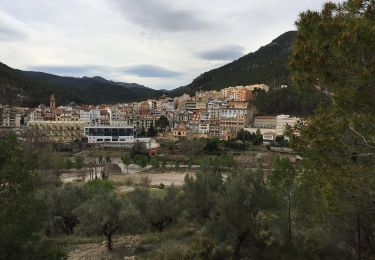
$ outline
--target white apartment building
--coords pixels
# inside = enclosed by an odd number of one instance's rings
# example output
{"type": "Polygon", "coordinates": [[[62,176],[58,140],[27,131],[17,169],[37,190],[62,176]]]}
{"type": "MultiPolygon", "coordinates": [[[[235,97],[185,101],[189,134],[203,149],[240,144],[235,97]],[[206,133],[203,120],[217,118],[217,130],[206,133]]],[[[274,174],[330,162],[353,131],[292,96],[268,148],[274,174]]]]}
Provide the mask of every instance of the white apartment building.
{"type": "Polygon", "coordinates": [[[276,136],[283,136],[287,127],[288,126],[293,127],[302,119],[295,117],[291,117],[288,115],[278,115],[280,116],[272,117],[258,117],[259,120],[262,120],[262,122],[267,122],[271,120],[276,120],[275,125],[272,121],[272,124],[263,124],[263,128],[260,123],[253,127],[249,128],[245,128],[243,129],[251,133],[256,133],[258,128],[263,136],[263,139],[265,142],[270,141],[274,141],[276,138],[276,136]]]}
{"type": "Polygon", "coordinates": [[[241,116],[245,115],[250,114],[251,111],[246,109],[233,109],[225,108],[227,109],[222,109],[220,112],[220,117],[223,118],[231,118],[239,116],[241,116]]]}
{"type": "Polygon", "coordinates": [[[294,127],[297,123],[297,122],[301,120],[300,118],[294,117],[290,117],[290,115],[278,115],[276,118],[276,134],[279,135],[284,135],[287,126],[294,127]]]}
{"type": "Polygon", "coordinates": [[[133,120],[131,120],[129,116],[125,112],[116,110],[114,111],[112,111],[110,125],[113,126],[128,126],[133,125],[133,120]]]}
{"type": "Polygon", "coordinates": [[[201,123],[199,124],[199,128],[198,130],[199,134],[209,134],[210,132],[210,124],[206,123],[201,123]]]}
{"type": "Polygon", "coordinates": [[[99,124],[100,120],[100,110],[96,108],[92,109],[81,109],[80,112],[80,121],[86,122],[93,125],[99,124]]]}
{"type": "Polygon", "coordinates": [[[13,107],[6,106],[2,107],[2,114],[0,114],[1,117],[0,126],[5,127],[15,128],[19,128],[21,125],[22,114],[21,113],[18,109],[14,107],[13,107]]]}

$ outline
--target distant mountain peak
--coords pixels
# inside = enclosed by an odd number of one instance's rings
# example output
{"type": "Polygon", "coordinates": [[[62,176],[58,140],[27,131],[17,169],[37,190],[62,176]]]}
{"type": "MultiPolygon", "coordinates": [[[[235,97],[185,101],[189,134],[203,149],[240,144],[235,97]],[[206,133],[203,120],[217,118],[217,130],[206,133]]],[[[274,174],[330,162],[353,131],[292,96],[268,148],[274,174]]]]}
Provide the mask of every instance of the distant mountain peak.
{"type": "Polygon", "coordinates": [[[138,84],[132,83],[116,82],[107,80],[101,76],[74,78],[76,77],[67,77],[59,76],[42,72],[25,71],[14,69],[0,62],[0,94],[0,104],[10,104],[35,107],[40,104],[48,104],[49,96],[54,93],[58,104],[66,104],[72,101],[79,103],[97,104],[104,103],[114,103],[138,101],[150,98],[156,98],[160,96],[161,92],[138,84]]]}

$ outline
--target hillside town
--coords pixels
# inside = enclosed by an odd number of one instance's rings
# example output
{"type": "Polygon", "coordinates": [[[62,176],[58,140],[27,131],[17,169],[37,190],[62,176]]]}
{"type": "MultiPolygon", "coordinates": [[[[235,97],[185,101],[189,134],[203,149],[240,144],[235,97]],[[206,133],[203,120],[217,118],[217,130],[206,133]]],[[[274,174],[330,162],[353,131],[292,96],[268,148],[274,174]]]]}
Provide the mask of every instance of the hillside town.
{"type": "Polygon", "coordinates": [[[269,86],[262,84],[254,85],[230,87],[217,91],[197,91],[194,97],[187,94],[174,98],[164,97],[157,99],[150,99],[139,102],[116,104],[111,105],[107,104],[96,105],[71,103],[64,106],[58,106],[58,98],[51,94],[49,106],[42,104],[35,108],[28,108],[5,106],[0,106],[0,110],[2,114],[1,126],[3,130],[14,131],[20,135],[27,132],[29,137],[38,136],[52,143],[62,143],[85,142],[91,144],[103,143],[120,147],[130,145],[136,142],[142,142],[149,146],[152,142],[151,138],[159,135],[168,138],[186,137],[191,138],[217,138],[223,140],[228,140],[235,137],[238,132],[242,129],[251,133],[259,131],[263,138],[263,142],[268,143],[274,141],[277,136],[283,136],[287,125],[292,127],[302,119],[288,115],[269,116],[265,115],[258,115],[256,108],[251,103],[255,99],[254,90],[260,90],[269,91],[269,86]]]}
{"type": "Polygon", "coordinates": [[[1,0],[0,8],[0,260],[57,260],[230,259],[234,260],[257,259],[347,259],[372,260],[375,256],[375,0],[261,1],[194,1],[138,0],[85,1],[1,0]]]}

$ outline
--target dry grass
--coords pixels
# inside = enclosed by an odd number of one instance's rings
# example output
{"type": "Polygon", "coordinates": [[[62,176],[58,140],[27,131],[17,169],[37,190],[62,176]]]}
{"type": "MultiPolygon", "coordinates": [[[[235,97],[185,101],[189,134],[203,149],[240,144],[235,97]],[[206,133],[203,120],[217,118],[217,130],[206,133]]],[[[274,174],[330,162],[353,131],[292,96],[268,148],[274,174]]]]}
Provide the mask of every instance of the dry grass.
{"type": "Polygon", "coordinates": [[[191,241],[195,240],[197,234],[196,227],[190,224],[186,224],[185,226],[177,226],[167,229],[163,232],[148,233],[134,236],[124,236],[118,235],[113,237],[113,249],[111,252],[106,249],[106,244],[104,240],[104,237],[95,239],[78,237],[73,236],[65,238],[61,240],[70,239],[64,243],[70,243],[71,246],[68,255],[68,259],[72,260],[85,259],[106,259],[110,260],[119,259],[177,259],[184,253],[188,252],[191,241]]]}

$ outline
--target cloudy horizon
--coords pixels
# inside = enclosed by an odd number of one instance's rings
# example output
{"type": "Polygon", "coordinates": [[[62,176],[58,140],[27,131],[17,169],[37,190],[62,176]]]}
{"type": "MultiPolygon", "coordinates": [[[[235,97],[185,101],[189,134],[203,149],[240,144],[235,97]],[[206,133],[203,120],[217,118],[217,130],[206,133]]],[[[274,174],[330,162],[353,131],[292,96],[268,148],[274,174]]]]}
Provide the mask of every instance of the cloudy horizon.
{"type": "Polygon", "coordinates": [[[326,1],[321,0],[313,1],[305,0],[297,1],[257,0],[251,1],[207,0],[202,3],[185,0],[109,0],[105,1],[75,0],[58,0],[54,1],[42,0],[1,0],[0,6],[0,61],[16,69],[40,71],[65,76],[81,77],[86,76],[100,76],[110,80],[141,84],[156,89],[172,89],[189,83],[202,73],[230,62],[267,44],[280,35],[295,28],[294,22],[297,20],[299,13],[308,9],[319,10],[326,1]]]}

